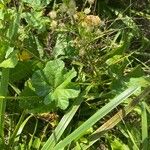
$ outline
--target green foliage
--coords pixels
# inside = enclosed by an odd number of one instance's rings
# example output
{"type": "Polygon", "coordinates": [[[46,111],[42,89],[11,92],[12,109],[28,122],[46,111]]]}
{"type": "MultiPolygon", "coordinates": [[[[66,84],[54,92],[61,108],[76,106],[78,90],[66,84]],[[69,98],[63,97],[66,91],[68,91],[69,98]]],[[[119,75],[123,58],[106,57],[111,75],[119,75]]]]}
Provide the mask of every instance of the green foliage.
{"type": "Polygon", "coordinates": [[[112,150],[129,150],[129,147],[123,143],[122,142],[121,140],[116,137],[115,137],[111,139],[110,138],[110,142],[112,150]]]}
{"type": "Polygon", "coordinates": [[[149,105],[148,98],[150,81],[149,52],[150,45],[149,34],[150,16],[148,1],[138,2],[140,1],[114,1],[106,0],[100,1],[88,0],[84,2],[77,0],[29,0],[15,1],[6,0],[0,2],[0,100],[0,148],[5,149],[40,149],[44,150],[55,149],[96,149],[100,146],[101,149],[142,149],[146,150],[149,145],[149,105]],[[117,125],[117,129],[113,127],[117,125]],[[107,132],[112,128],[111,132],[107,132]]]}
{"type": "Polygon", "coordinates": [[[79,90],[74,88],[74,86],[71,82],[71,81],[76,75],[76,71],[73,69],[67,72],[64,67],[65,67],[63,61],[56,59],[57,60],[50,61],[48,62],[43,70],[39,70],[34,73],[32,79],[32,83],[36,93],[38,94],[36,95],[43,96],[44,98],[44,103],[46,104],[55,103],[56,107],[58,107],[62,109],[66,109],[68,107],[70,98],[75,98],[78,96],[79,92],[79,90]]]}
{"type": "Polygon", "coordinates": [[[33,0],[35,1],[31,0],[24,0],[22,1],[28,5],[28,6],[33,8],[36,9],[41,9],[48,5],[51,1],[52,0],[33,0]]]}
{"type": "Polygon", "coordinates": [[[9,58],[5,60],[0,63],[0,67],[7,68],[13,68],[17,65],[18,61],[17,55],[15,51],[10,55],[10,57],[9,58]]]}

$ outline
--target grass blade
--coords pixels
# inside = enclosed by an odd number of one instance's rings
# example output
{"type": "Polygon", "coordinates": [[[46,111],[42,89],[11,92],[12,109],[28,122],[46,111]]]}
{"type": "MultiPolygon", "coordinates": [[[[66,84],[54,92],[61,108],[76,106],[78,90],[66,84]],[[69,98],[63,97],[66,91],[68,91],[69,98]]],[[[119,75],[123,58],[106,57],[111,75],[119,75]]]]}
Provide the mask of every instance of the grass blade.
{"type": "Polygon", "coordinates": [[[11,140],[8,146],[10,148],[8,149],[13,148],[14,148],[15,144],[19,141],[20,137],[21,134],[25,126],[31,117],[33,117],[33,114],[30,115],[23,121],[25,113],[24,111],[24,113],[20,119],[20,121],[19,121],[13,134],[12,135],[10,140],[11,140]]]}
{"type": "MultiPolygon", "coordinates": [[[[93,133],[89,136],[88,141],[89,141],[87,145],[83,144],[79,145],[83,148],[82,149],[86,150],[87,149],[91,146],[97,141],[99,140],[100,136],[101,136],[109,130],[111,129],[121,121],[122,121],[123,118],[132,111],[135,107],[140,101],[141,100],[147,96],[150,92],[150,87],[147,87],[141,94],[131,101],[129,105],[119,111],[105,123],[101,126],[93,133]]],[[[77,147],[73,148],[76,149],[76,148],[77,147]]]]}
{"type": "MultiPolygon", "coordinates": [[[[9,75],[9,69],[5,68],[3,68],[2,71],[1,79],[0,90],[0,96],[4,96],[5,97],[7,94],[8,89],[9,75]]],[[[0,102],[0,137],[4,138],[4,116],[6,104],[5,98],[1,99],[0,102]]],[[[0,146],[2,147],[3,142],[1,141],[4,139],[0,139],[0,146]]]]}
{"type": "Polygon", "coordinates": [[[24,120],[26,113],[26,111],[23,111],[23,112],[14,130],[9,140],[9,145],[13,145],[12,144],[15,140],[17,133],[21,125],[24,120]]]}
{"type": "Polygon", "coordinates": [[[72,108],[67,112],[61,120],[56,128],[52,134],[46,142],[42,148],[42,150],[48,150],[54,147],[67,127],[70,122],[78,109],[84,98],[83,96],[85,96],[86,92],[87,94],[91,87],[90,85],[84,92],[80,94],[80,95],[73,104],[72,108]]]}
{"type": "Polygon", "coordinates": [[[116,97],[107,104],[102,108],[99,110],[91,117],[86,121],[78,128],[63,140],[57,144],[54,148],[54,150],[58,150],[63,148],[73,141],[74,140],[80,136],[91,127],[98,121],[102,118],[117,106],[127,98],[132,95],[136,90],[137,92],[138,87],[131,87],[133,88],[129,88],[116,97]]]}
{"type": "Polygon", "coordinates": [[[30,150],[33,143],[35,134],[37,130],[38,122],[37,118],[36,120],[34,130],[32,135],[31,136],[30,140],[28,144],[28,149],[30,150]]]}
{"type": "Polygon", "coordinates": [[[148,126],[147,117],[147,113],[146,108],[143,102],[141,104],[142,115],[141,113],[141,118],[142,122],[141,120],[142,135],[142,149],[144,150],[148,150],[148,126]]]}

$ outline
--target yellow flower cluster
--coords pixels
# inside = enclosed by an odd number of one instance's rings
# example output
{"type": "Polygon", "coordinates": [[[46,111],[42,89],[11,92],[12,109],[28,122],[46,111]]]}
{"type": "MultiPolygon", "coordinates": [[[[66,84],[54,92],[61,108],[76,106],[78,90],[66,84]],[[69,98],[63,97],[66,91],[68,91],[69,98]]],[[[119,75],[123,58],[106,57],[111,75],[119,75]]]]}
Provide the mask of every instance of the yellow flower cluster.
{"type": "Polygon", "coordinates": [[[26,61],[31,59],[32,57],[32,56],[28,51],[24,50],[19,54],[18,53],[18,57],[20,61],[26,61]]]}
{"type": "Polygon", "coordinates": [[[85,23],[86,21],[87,25],[92,26],[99,26],[101,22],[101,18],[100,20],[99,16],[91,15],[87,15],[84,20],[85,23]]]}
{"type": "Polygon", "coordinates": [[[80,24],[84,27],[96,27],[100,25],[101,24],[101,20],[99,16],[91,15],[86,15],[82,13],[78,13],[74,15],[75,20],[80,23],[82,23],[80,24]]]}

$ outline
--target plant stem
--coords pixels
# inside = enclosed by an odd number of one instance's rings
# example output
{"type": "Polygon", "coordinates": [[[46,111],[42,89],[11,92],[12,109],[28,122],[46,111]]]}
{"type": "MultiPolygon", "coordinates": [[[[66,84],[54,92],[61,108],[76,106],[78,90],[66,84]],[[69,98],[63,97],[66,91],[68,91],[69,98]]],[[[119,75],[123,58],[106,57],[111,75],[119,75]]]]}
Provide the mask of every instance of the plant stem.
{"type": "MultiPolygon", "coordinates": [[[[9,75],[9,70],[8,68],[4,68],[3,67],[1,76],[0,91],[0,96],[4,96],[5,97],[7,94],[8,89],[9,75]]],[[[0,134],[1,138],[5,138],[4,137],[4,116],[6,104],[5,98],[1,99],[0,102],[0,134]]],[[[2,139],[0,141],[0,145],[2,145],[2,139]]]]}
{"type": "Polygon", "coordinates": [[[20,117],[20,118],[14,130],[12,135],[9,140],[9,145],[11,146],[12,145],[14,141],[18,131],[21,125],[24,120],[26,113],[27,115],[26,110],[24,110],[21,116],[20,117]]]}

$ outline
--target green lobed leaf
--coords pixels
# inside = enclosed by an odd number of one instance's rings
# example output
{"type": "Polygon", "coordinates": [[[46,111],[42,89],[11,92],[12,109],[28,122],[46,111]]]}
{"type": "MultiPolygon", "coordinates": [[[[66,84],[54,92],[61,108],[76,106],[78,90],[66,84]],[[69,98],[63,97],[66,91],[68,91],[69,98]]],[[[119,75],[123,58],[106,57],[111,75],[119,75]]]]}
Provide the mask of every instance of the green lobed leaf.
{"type": "Polygon", "coordinates": [[[48,83],[55,88],[62,83],[63,79],[63,73],[65,65],[64,62],[58,59],[58,60],[49,61],[46,65],[44,69],[43,70],[45,76],[45,80],[47,80],[46,82],[48,83]]]}
{"type": "Polygon", "coordinates": [[[56,107],[58,107],[64,110],[65,109],[68,107],[69,103],[69,99],[77,97],[80,91],[77,89],[76,88],[71,81],[76,75],[77,74],[75,70],[73,69],[67,72],[66,68],[65,70],[65,65],[63,61],[58,59],[56,60],[55,60],[47,62],[46,66],[45,67],[42,71],[39,70],[34,73],[32,77],[32,83],[36,93],[38,94],[36,95],[43,96],[44,98],[44,103],[47,105],[55,102],[56,107]]]}
{"type": "Polygon", "coordinates": [[[48,85],[45,81],[45,79],[42,71],[40,70],[39,70],[35,72],[32,77],[32,81],[34,88],[35,86],[35,91],[37,95],[42,96],[46,95],[46,93],[47,95],[50,89],[50,85],[48,85]]]}
{"type": "Polygon", "coordinates": [[[20,82],[22,80],[28,79],[28,76],[29,78],[32,74],[32,71],[34,63],[33,61],[22,61],[24,62],[20,61],[19,61],[15,67],[16,68],[11,69],[10,72],[11,76],[10,77],[10,81],[11,83],[16,82],[20,82]]]}
{"type": "Polygon", "coordinates": [[[44,100],[43,98],[38,96],[35,92],[34,89],[31,84],[30,81],[27,81],[24,89],[20,94],[19,97],[21,98],[19,102],[20,107],[26,110],[28,110],[29,113],[43,113],[53,111],[51,110],[55,108],[54,104],[46,105],[44,104],[44,100]]]}
{"type": "Polygon", "coordinates": [[[68,109],[67,113],[63,116],[58,125],[55,129],[54,131],[48,139],[42,148],[42,150],[47,150],[54,147],[57,143],[57,142],[63,134],[66,129],[73,118],[75,114],[80,106],[80,105],[83,101],[84,100],[84,96],[87,95],[87,94],[90,90],[92,86],[88,86],[84,91],[80,93],[78,97],[76,98],[74,102],[70,108],[71,109],[68,109]]]}

